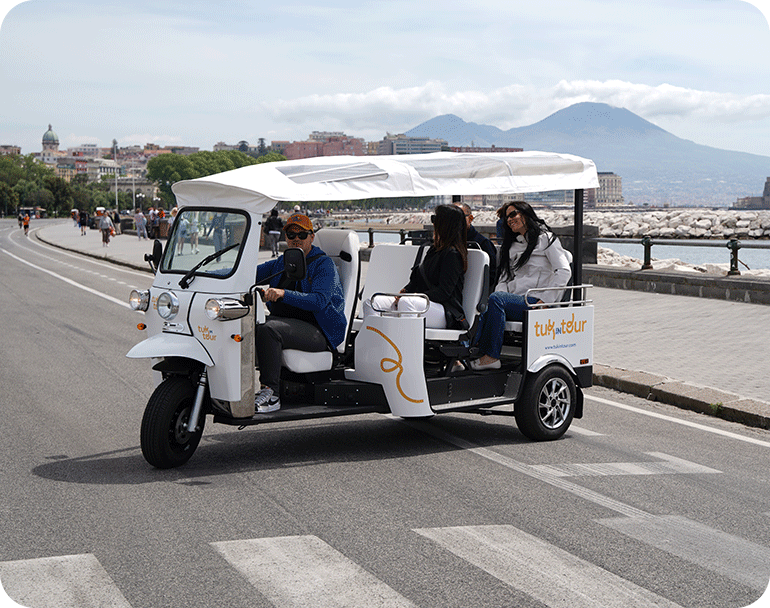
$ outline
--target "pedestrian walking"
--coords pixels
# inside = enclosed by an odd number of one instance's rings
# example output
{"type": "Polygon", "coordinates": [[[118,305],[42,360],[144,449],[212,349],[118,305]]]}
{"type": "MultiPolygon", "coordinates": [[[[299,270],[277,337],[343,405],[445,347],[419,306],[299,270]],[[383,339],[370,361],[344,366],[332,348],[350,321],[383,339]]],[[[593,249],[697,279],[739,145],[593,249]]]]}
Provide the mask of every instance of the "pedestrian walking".
{"type": "Polygon", "coordinates": [[[134,219],[135,223],[137,232],[138,240],[144,239],[148,239],[147,228],[147,220],[140,208],[135,209],[134,219]]]}
{"type": "Polygon", "coordinates": [[[99,224],[99,228],[102,234],[102,241],[103,247],[109,247],[110,238],[114,230],[113,222],[109,215],[108,211],[104,211],[100,217],[99,224]]]}
{"type": "Polygon", "coordinates": [[[273,209],[269,218],[265,222],[264,226],[265,238],[265,244],[270,247],[272,254],[272,258],[278,257],[278,244],[283,226],[282,220],[278,217],[278,213],[277,209],[273,209]]]}
{"type": "Polygon", "coordinates": [[[88,226],[88,213],[84,210],[80,211],[78,221],[81,231],[81,236],[84,236],[86,234],[86,230],[88,226]]]}

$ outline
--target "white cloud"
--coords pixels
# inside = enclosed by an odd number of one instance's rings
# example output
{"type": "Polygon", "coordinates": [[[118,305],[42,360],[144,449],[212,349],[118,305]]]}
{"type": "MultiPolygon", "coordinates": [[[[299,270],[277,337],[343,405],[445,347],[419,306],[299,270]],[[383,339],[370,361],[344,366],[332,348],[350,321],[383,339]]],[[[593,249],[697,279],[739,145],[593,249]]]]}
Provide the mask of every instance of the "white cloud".
{"type": "Polygon", "coordinates": [[[505,129],[529,124],[571,104],[587,101],[604,103],[628,109],[651,121],[661,117],[698,118],[727,123],[751,121],[770,117],[770,94],[742,95],[689,89],[666,84],[652,86],[620,81],[563,81],[549,88],[513,85],[485,92],[474,90],[451,90],[443,83],[432,81],[422,86],[399,89],[380,87],[366,93],[341,93],[326,95],[311,95],[289,100],[266,101],[261,104],[260,111],[269,113],[274,120],[287,123],[300,123],[333,118],[352,126],[372,121],[370,117],[389,115],[397,123],[412,121],[417,117],[426,120],[437,115],[453,113],[468,121],[481,122],[495,121],[500,115],[509,117],[505,123],[494,122],[495,126],[505,129]]]}

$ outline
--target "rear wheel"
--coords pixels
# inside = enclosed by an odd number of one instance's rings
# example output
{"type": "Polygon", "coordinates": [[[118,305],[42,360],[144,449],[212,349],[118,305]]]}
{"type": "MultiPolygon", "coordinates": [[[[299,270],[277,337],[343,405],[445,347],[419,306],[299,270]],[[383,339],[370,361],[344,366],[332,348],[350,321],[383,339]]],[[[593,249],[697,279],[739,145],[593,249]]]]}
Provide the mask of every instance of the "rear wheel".
{"type": "Polygon", "coordinates": [[[570,425],[575,413],[577,389],[573,378],[567,370],[559,365],[549,365],[528,378],[521,399],[516,403],[514,413],[518,427],[525,436],[535,441],[553,440],[562,436],[570,425]]]}
{"type": "Polygon", "coordinates": [[[149,399],[142,421],[141,432],[141,449],[146,460],[152,465],[158,468],[170,468],[182,465],[191,457],[200,442],[205,422],[205,415],[199,416],[197,432],[188,432],[187,423],[195,401],[196,388],[188,379],[179,377],[169,377],[160,384],[149,399]]]}

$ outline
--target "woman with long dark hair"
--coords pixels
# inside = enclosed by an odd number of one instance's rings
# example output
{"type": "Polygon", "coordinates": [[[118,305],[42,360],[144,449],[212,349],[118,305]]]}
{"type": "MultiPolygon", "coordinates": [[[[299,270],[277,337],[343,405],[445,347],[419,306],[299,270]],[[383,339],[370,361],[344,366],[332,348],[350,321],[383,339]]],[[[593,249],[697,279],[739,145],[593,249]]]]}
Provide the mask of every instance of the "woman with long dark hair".
{"type": "MultiPolygon", "coordinates": [[[[412,270],[409,281],[400,293],[420,293],[425,295],[431,300],[426,316],[426,326],[434,329],[455,328],[461,327],[462,309],[462,293],[464,282],[464,274],[467,269],[467,227],[464,214],[458,207],[451,205],[438,205],[431,217],[434,228],[434,241],[420,264],[412,270]]],[[[407,296],[376,296],[372,302],[364,302],[365,315],[387,310],[396,310],[400,312],[416,312],[424,309],[424,300],[407,296]]]]}
{"type": "Polygon", "coordinates": [[[499,369],[505,321],[522,321],[525,308],[532,304],[557,302],[561,297],[564,291],[556,290],[537,292],[537,296],[524,297],[528,289],[567,286],[571,276],[571,255],[563,249],[558,239],[544,221],[540,219],[530,205],[522,200],[505,204],[497,213],[504,222],[504,235],[498,267],[498,279],[496,289],[490,296],[487,309],[481,317],[476,342],[483,356],[471,362],[473,370],[499,369]]]}

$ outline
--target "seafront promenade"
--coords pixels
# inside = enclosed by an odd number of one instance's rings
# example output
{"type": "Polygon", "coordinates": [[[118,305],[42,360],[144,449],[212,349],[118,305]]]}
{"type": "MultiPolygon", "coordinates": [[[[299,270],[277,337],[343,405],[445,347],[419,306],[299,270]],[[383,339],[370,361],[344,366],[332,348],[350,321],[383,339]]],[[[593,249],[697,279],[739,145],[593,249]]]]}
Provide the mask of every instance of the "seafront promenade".
{"type": "MultiPolygon", "coordinates": [[[[599,287],[588,290],[595,307],[594,368],[594,384],[654,399],[658,401],[755,426],[770,428],[770,372],[767,359],[770,352],[770,306],[761,304],[599,287]]],[[[147,272],[147,286],[151,283],[150,269],[143,256],[151,251],[153,242],[128,234],[114,237],[109,248],[103,248],[99,231],[91,230],[84,236],[69,221],[37,223],[30,234],[47,244],[147,272]]],[[[269,259],[269,251],[263,251],[264,260],[269,259]]],[[[361,266],[364,280],[367,264],[361,266]]]]}

